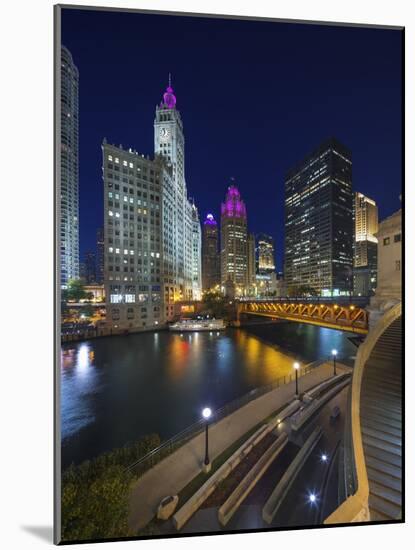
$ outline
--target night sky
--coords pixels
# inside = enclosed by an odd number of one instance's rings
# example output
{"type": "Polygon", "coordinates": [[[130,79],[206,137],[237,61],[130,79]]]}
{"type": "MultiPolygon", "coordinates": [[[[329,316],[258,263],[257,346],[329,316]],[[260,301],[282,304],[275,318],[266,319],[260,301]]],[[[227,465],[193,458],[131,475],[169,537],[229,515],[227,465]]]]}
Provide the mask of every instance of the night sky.
{"type": "Polygon", "coordinates": [[[400,30],[337,27],[254,21],[246,21],[64,9],[62,13],[62,42],[71,52],[80,74],[80,240],[81,260],[86,250],[95,250],[97,226],[103,225],[103,199],[101,142],[105,135],[109,142],[153,156],[153,127],[155,107],[161,100],[170,73],[183,123],[186,142],[186,179],[189,196],[194,197],[202,221],[209,211],[219,218],[221,205],[232,176],[247,206],[249,231],[268,233],[276,239],[277,270],[282,270],[284,225],[284,174],[327,137],[334,136],[352,150],[354,189],[374,198],[378,203],[381,220],[399,208],[402,183],[402,99],[402,34],[400,30]]]}

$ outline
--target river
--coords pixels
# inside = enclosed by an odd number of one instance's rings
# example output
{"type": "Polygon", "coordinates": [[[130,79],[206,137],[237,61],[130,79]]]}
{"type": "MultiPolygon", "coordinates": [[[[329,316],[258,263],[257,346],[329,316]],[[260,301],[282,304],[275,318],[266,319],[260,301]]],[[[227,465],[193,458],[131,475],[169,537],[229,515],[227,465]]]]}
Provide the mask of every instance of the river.
{"type": "Polygon", "coordinates": [[[150,433],[158,433],[162,439],[172,436],[200,418],[201,409],[205,406],[218,408],[255,388],[292,372],[292,361],[299,360],[302,364],[329,357],[332,348],[337,348],[340,357],[352,359],[357,349],[348,339],[350,333],[304,324],[284,322],[274,324],[255,325],[246,329],[229,329],[220,333],[170,333],[165,331],[110,337],[63,345],[61,355],[61,408],[62,464],[64,468],[72,462],[78,463],[150,433]]]}

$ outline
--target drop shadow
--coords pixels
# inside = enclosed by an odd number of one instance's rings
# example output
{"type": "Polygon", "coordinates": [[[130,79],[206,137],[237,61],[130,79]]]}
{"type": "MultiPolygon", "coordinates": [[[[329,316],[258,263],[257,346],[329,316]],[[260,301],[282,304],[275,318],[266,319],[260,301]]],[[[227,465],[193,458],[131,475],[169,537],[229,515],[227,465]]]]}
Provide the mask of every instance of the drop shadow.
{"type": "Polygon", "coordinates": [[[20,528],[28,533],[29,533],[42,540],[52,544],[53,542],[53,526],[29,526],[25,525],[20,528]]]}

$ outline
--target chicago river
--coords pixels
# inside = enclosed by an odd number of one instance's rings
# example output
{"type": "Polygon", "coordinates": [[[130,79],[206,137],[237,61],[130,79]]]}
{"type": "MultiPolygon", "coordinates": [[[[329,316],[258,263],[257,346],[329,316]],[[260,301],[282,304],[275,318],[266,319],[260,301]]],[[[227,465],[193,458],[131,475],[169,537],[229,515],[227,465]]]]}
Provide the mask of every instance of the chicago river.
{"type": "Polygon", "coordinates": [[[201,409],[207,405],[216,409],[258,387],[291,373],[294,359],[306,364],[316,360],[329,358],[332,347],[336,348],[341,358],[351,361],[357,349],[350,341],[350,333],[304,324],[284,322],[283,323],[258,325],[245,329],[229,329],[225,332],[177,333],[159,332],[104,338],[63,345],[62,350],[61,375],[61,400],[62,464],[64,468],[72,462],[77,463],[135,440],[146,434],[158,433],[163,440],[171,437],[199,419],[201,409]]]}

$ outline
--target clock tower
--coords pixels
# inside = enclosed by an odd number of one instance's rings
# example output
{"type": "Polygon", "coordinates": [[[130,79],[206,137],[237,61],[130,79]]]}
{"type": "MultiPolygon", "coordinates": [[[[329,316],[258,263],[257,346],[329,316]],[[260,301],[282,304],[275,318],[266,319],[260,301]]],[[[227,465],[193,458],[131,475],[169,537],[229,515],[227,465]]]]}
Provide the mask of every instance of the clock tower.
{"type": "Polygon", "coordinates": [[[156,113],[154,125],[155,154],[163,156],[172,167],[173,175],[176,185],[182,188],[182,192],[185,192],[184,157],[184,141],[183,126],[180,114],[176,107],[176,97],[173,89],[171,85],[171,79],[169,74],[169,84],[164,92],[162,100],[156,108],[156,113]]]}

